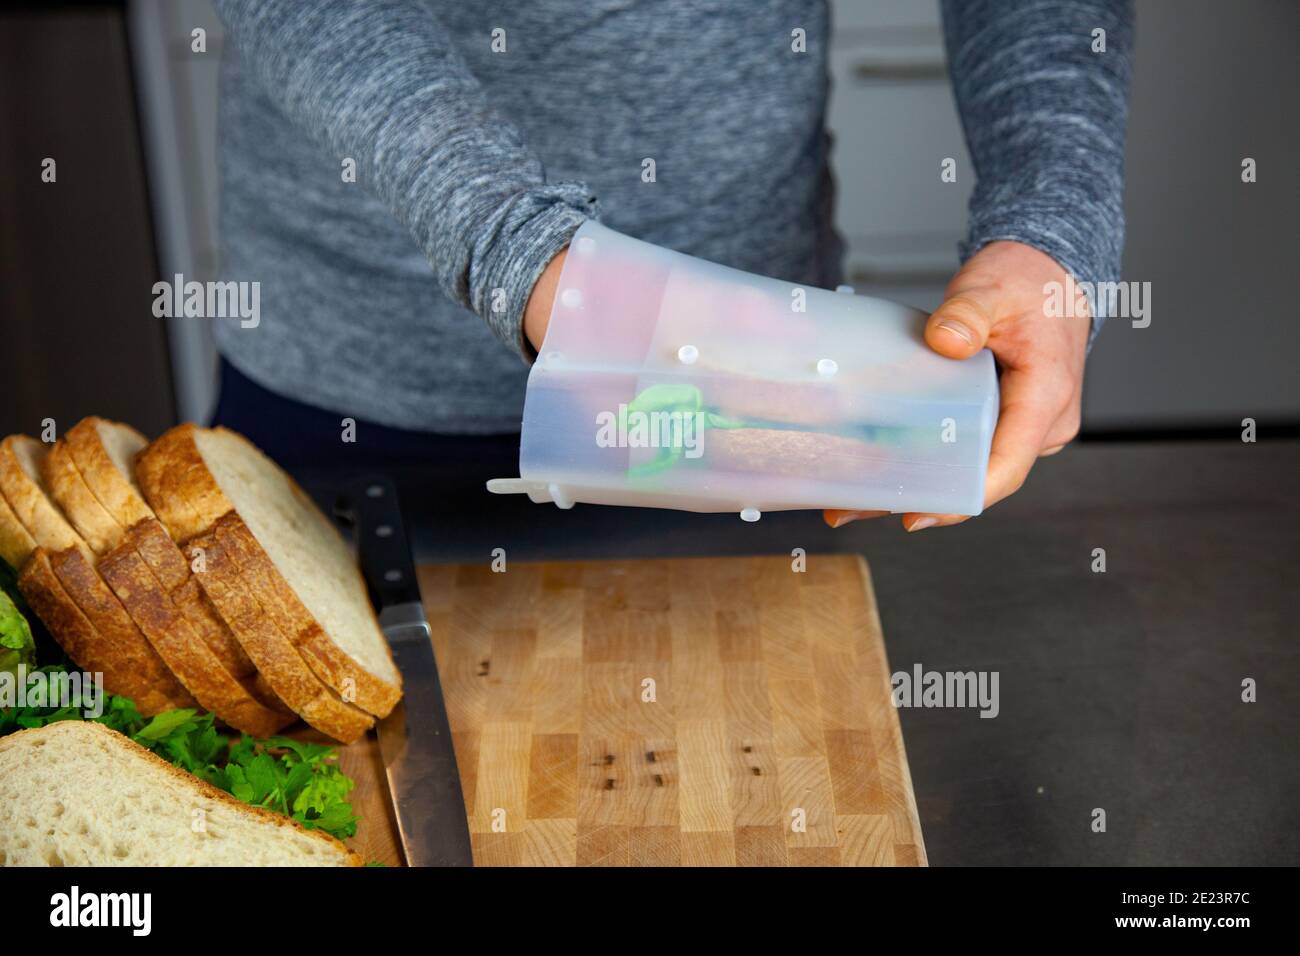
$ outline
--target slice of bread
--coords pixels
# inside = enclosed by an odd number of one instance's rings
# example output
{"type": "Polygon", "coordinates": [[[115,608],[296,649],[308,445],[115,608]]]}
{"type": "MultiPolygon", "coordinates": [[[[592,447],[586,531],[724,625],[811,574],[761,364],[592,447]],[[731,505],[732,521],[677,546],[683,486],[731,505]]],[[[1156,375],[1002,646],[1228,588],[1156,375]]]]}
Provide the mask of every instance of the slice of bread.
{"type": "Polygon", "coordinates": [[[85,543],[60,512],[49,496],[44,483],[43,465],[50,448],[26,435],[11,435],[0,442],[0,489],[18,520],[38,544],[52,552],[77,547],[85,547],[85,543]]]}
{"type": "Polygon", "coordinates": [[[401,679],[370,604],[367,591],[351,552],[331,522],[286,474],[243,437],[225,429],[203,429],[187,424],[168,431],[138,455],[136,477],[145,496],[175,540],[182,543],[213,528],[224,515],[234,511],[248,529],[247,539],[236,525],[228,528],[235,549],[250,547],[265,558],[255,574],[243,574],[265,612],[274,612],[280,627],[287,629],[320,680],[371,714],[386,716],[401,696],[401,679]]]}
{"type": "Polygon", "coordinates": [[[200,586],[277,696],[313,727],[345,744],[357,739],[373,725],[373,716],[341,699],[317,677],[293,643],[292,634],[281,630],[267,613],[255,590],[247,586],[236,559],[231,553],[223,533],[223,522],[240,520],[232,512],[208,532],[192,538],[189,546],[201,553],[203,570],[194,575],[200,586]]]}
{"type": "Polygon", "coordinates": [[[154,513],[145,501],[134,479],[134,460],[147,444],[147,438],[129,426],[90,415],[71,428],[62,439],[88,487],[108,513],[125,529],[144,519],[154,517],[154,513]]]}
{"type": "Polygon", "coordinates": [[[55,571],[46,550],[38,547],[24,566],[19,578],[19,588],[33,610],[45,624],[51,634],[72,660],[85,671],[103,673],[105,690],[131,698],[142,715],[150,716],[177,706],[193,704],[168,671],[159,681],[158,668],[165,669],[153,649],[140,637],[141,646],[124,648],[114,643],[112,635],[100,632],[68,593],[55,571]],[[180,700],[173,699],[167,691],[174,688],[180,700]]]}
{"type": "Polygon", "coordinates": [[[16,570],[20,570],[37,546],[35,541],[25,527],[18,519],[1,491],[0,494],[0,557],[16,570]]]}
{"type": "Polygon", "coordinates": [[[198,634],[136,550],[132,532],[128,532],[119,545],[99,560],[98,570],[171,671],[204,709],[213,713],[230,727],[255,737],[270,737],[294,721],[295,715],[266,707],[255,698],[251,687],[237,679],[221,662],[198,634]]]}
{"type": "Polygon", "coordinates": [[[362,859],[339,841],[319,830],[308,830],[287,817],[246,804],[162,760],[119,733],[92,722],[62,721],[42,728],[22,731],[0,739],[0,866],[360,866],[362,859]]]}
{"type": "Polygon", "coordinates": [[[86,484],[71,455],[65,442],[61,440],[50,448],[42,464],[42,476],[51,496],[79,534],[83,537],[96,554],[104,554],[117,544],[125,530],[103,507],[86,484]]]}

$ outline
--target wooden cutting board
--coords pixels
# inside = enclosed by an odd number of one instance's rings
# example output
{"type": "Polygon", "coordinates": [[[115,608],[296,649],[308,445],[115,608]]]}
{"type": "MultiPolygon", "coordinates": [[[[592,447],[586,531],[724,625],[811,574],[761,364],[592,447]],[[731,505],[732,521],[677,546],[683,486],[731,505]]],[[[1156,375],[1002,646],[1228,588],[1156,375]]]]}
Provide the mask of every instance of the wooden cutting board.
{"type": "MultiPolygon", "coordinates": [[[[501,574],[484,565],[421,566],[420,578],[455,743],[477,865],[923,865],[927,864],[868,568],[860,557],[811,555],[800,573],[791,557],[514,564],[501,574]]],[[[353,804],[363,820],[352,846],[368,860],[397,865],[402,862],[374,736],[343,750],[344,769],[359,781],[353,804]]]]}

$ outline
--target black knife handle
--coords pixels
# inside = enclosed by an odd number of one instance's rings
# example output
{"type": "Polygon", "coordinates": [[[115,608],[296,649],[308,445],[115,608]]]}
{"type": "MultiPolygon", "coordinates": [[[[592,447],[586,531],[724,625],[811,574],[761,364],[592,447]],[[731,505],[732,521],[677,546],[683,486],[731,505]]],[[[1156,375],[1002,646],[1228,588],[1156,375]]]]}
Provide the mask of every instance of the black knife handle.
{"type": "Polygon", "coordinates": [[[339,507],[349,515],[354,525],[354,533],[362,569],[378,609],[420,600],[419,588],[396,488],[388,478],[371,476],[350,484],[339,502],[339,507]]]}

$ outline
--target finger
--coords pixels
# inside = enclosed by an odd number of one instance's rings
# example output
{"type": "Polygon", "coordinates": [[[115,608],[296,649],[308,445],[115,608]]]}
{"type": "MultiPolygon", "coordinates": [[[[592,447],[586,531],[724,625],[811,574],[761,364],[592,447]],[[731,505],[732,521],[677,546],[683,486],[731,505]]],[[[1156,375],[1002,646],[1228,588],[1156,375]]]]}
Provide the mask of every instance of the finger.
{"type": "Polygon", "coordinates": [[[995,323],[995,311],[992,304],[982,292],[962,292],[944,301],[928,320],[925,331],[925,339],[930,348],[942,355],[955,359],[969,358],[984,347],[995,323]]]}
{"type": "Polygon", "coordinates": [[[1040,453],[1047,444],[1046,435],[1062,414],[1058,388],[1051,374],[1043,370],[1031,371],[1009,368],[1004,371],[1001,381],[1002,396],[1000,417],[992,440],[985,485],[985,508],[1008,496],[1020,488],[1040,453]]]}
{"type": "Polygon", "coordinates": [[[887,511],[861,511],[829,509],[823,511],[823,519],[830,528],[838,528],[853,521],[881,517],[891,513],[887,511]]]}
{"type": "MultiPolygon", "coordinates": [[[[986,493],[985,508],[1008,496],[1020,487],[1038,457],[1053,454],[1065,447],[1065,442],[1053,445],[1047,436],[1060,435],[1070,439],[1077,430],[1077,413],[1072,408],[1058,414],[1052,410],[1057,406],[1057,394],[1052,377],[1008,369],[1003,373],[1002,384],[1003,407],[993,441],[985,487],[986,493]]],[[[945,527],[965,522],[971,516],[931,513],[904,513],[902,521],[908,533],[935,527],[945,527]]]]}

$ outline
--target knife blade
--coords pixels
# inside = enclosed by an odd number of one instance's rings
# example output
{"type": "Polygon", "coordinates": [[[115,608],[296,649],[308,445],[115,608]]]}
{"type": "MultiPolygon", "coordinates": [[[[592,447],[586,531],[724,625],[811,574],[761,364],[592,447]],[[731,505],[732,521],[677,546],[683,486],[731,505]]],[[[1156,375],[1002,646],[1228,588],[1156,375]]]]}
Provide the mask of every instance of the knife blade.
{"type": "Polygon", "coordinates": [[[409,866],[472,866],[471,845],[459,775],[428,623],[424,612],[396,489],[387,478],[371,477],[351,484],[337,500],[335,511],[351,520],[363,571],[379,612],[379,621],[403,680],[403,697],[390,714],[375,725],[405,859],[409,866]]]}

